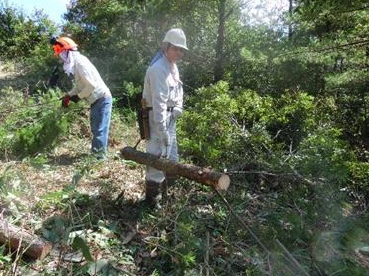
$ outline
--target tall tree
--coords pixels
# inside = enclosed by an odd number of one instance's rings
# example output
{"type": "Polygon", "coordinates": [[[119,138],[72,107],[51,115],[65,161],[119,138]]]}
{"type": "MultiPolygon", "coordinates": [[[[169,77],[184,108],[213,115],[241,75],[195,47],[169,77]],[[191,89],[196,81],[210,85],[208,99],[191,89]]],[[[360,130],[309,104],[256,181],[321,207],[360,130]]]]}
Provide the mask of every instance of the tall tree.
{"type": "Polygon", "coordinates": [[[33,16],[27,15],[15,7],[1,3],[0,6],[0,56],[4,58],[12,59],[16,57],[19,58],[24,58],[29,57],[34,49],[40,44],[44,44],[46,35],[48,37],[51,33],[55,31],[55,28],[50,20],[48,20],[46,15],[37,10],[33,16]]]}
{"type": "Polygon", "coordinates": [[[292,40],[305,46],[302,58],[313,60],[321,64],[323,69],[321,73],[325,79],[325,88],[322,93],[335,99],[339,111],[336,115],[337,122],[345,131],[346,136],[354,146],[369,148],[369,133],[366,128],[369,122],[367,89],[369,76],[368,65],[368,50],[369,41],[367,37],[369,13],[366,2],[356,0],[348,2],[340,1],[320,1],[296,0],[296,6],[294,14],[296,29],[292,40]]]}

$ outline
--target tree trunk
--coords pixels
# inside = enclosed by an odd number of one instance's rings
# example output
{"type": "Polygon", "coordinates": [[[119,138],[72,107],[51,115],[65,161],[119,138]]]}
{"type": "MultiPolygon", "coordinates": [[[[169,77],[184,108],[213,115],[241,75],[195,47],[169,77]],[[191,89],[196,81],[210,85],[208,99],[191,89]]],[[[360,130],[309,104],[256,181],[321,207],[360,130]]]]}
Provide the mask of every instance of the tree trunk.
{"type": "MultiPolygon", "coordinates": [[[[289,40],[291,40],[293,35],[293,25],[291,21],[288,25],[288,36],[289,40]]],[[[292,17],[293,19],[293,0],[289,0],[289,13],[290,21],[292,17]]]]}
{"type": "Polygon", "coordinates": [[[0,243],[8,246],[15,251],[19,250],[19,254],[24,254],[33,259],[42,259],[49,254],[52,248],[52,244],[49,242],[16,226],[11,224],[5,220],[0,218],[0,243]]]}
{"type": "Polygon", "coordinates": [[[143,164],[155,168],[171,175],[176,175],[181,176],[212,187],[217,190],[227,190],[230,183],[230,179],[228,175],[223,173],[216,172],[206,168],[203,168],[188,164],[184,164],[178,163],[168,159],[160,158],[156,156],[151,154],[138,151],[131,147],[124,147],[121,151],[123,158],[134,161],[138,163],[143,164]]]}
{"type": "Polygon", "coordinates": [[[223,78],[224,72],[224,52],[225,30],[226,12],[225,10],[226,6],[225,0],[221,0],[219,1],[218,10],[218,17],[219,21],[218,26],[217,40],[216,47],[216,58],[214,72],[214,82],[218,82],[219,81],[223,78]]]}

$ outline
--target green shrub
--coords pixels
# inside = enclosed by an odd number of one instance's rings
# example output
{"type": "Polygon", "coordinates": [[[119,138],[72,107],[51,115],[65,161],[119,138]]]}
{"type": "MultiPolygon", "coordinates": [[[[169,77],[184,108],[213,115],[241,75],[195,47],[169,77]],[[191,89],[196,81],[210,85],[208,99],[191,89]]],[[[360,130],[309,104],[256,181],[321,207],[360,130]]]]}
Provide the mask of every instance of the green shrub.
{"type": "Polygon", "coordinates": [[[354,154],[350,151],[346,142],[341,139],[342,135],[340,130],[327,124],[323,126],[319,126],[302,140],[296,154],[294,154],[292,163],[295,168],[306,175],[306,176],[336,184],[338,189],[340,183],[346,183],[349,175],[348,162],[355,160],[354,154]]]}
{"type": "Polygon", "coordinates": [[[222,165],[227,158],[227,152],[231,150],[230,146],[237,132],[237,128],[233,125],[231,120],[233,112],[235,108],[235,103],[229,95],[229,88],[227,83],[223,82],[217,84],[209,87],[197,89],[196,93],[191,99],[192,105],[184,112],[183,116],[179,122],[179,139],[180,145],[183,151],[184,155],[192,157],[198,164],[202,165],[207,164],[215,166],[218,164],[222,165]]]}
{"type": "Polygon", "coordinates": [[[16,134],[16,141],[13,146],[15,155],[21,157],[31,156],[40,152],[46,152],[54,147],[58,141],[59,136],[66,132],[68,128],[68,124],[67,117],[62,117],[61,111],[47,110],[40,114],[40,120],[34,122],[18,130],[16,134]]]}
{"type": "Polygon", "coordinates": [[[368,198],[369,196],[369,163],[367,162],[349,162],[348,164],[350,176],[350,181],[349,185],[352,191],[353,191],[358,194],[362,195],[366,198],[368,198]]]}
{"type": "Polygon", "coordinates": [[[239,90],[231,91],[226,82],[220,82],[214,85],[196,90],[194,94],[189,101],[183,115],[179,121],[179,130],[178,132],[180,148],[184,156],[188,157],[198,164],[203,165],[209,165],[215,167],[220,167],[230,163],[244,162],[257,159],[262,151],[263,152],[266,145],[271,145],[273,142],[270,135],[267,130],[267,126],[271,119],[273,100],[269,97],[261,97],[255,91],[249,90],[239,90]]]}
{"type": "Polygon", "coordinates": [[[275,141],[284,144],[286,148],[290,148],[294,149],[298,146],[300,142],[309,131],[314,128],[315,124],[314,118],[315,112],[314,99],[315,98],[302,91],[292,91],[288,90],[279,97],[273,99],[272,110],[267,118],[268,130],[273,137],[275,137],[275,141]]]}
{"type": "Polygon", "coordinates": [[[14,95],[8,99],[9,101],[7,107],[4,104],[2,111],[8,115],[3,117],[0,129],[2,135],[0,141],[0,155],[4,158],[14,157],[21,158],[34,155],[42,152],[46,152],[54,147],[59,142],[61,137],[68,129],[69,123],[75,115],[73,107],[66,109],[61,108],[59,99],[60,95],[60,91],[49,90],[48,94],[42,94],[37,96],[24,98],[19,91],[12,91],[14,95]],[[12,97],[15,95],[19,97],[12,97]]]}

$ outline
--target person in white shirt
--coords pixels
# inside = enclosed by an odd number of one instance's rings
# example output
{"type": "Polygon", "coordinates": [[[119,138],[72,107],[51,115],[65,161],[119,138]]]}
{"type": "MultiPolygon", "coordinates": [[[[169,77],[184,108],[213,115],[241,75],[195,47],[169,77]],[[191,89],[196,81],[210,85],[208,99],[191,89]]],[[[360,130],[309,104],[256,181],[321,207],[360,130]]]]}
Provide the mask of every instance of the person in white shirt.
{"type": "Polygon", "coordinates": [[[91,150],[98,160],[102,160],[106,159],[108,144],[108,140],[110,124],[112,108],[112,96],[110,91],[101,77],[95,66],[90,62],[88,58],[81,54],[78,50],[78,46],[70,37],[58,37],[60,38],[50,40],[53,47],[55,56],[60,57],[63,62],[63,68],[66,74],[72,75],[74,78],[74,87],[62,98],[62,106],[67,107],[70,101],[76,102],[82,99],[86,100],[90,105],[90,124],[92,135],[91,150]]]}
{"type": "MultiPolygon", "coordinates": [[[[146,152],[169,159],[174,161],[178,161],[177,143],[176,134],[176,120],[181,114],[183,110],[183,88],[176,62],[183,57],[184,50],[188,50],[186,42],[186,37],[182,29],[175,28],[168,31],[163,39],[162,52],[154,58],[146,72],[142,97],[145,99],[149,112],[150,139],[146,141],[146,152]]],[[[157,197],[161,188],[166,190],[166,186],[173,178],[154,168],[148,166],[146,169],[145,190],[145,202],[154,207],[157,202],[157,197]]]]}

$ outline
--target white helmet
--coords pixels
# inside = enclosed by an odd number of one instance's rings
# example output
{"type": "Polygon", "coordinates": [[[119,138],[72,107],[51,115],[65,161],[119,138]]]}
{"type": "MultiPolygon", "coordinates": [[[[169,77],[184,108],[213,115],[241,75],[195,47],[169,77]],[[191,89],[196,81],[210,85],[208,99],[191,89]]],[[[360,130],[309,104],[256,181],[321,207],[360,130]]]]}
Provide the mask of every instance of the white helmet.
{"type": "Polygon", "coordinates": [[[176,28],[175,28],[168,31],[165,36],[163,42],[167,42],[175,46],[188,50],[186,43],[186,37],[182,29],[176,28]]]}

